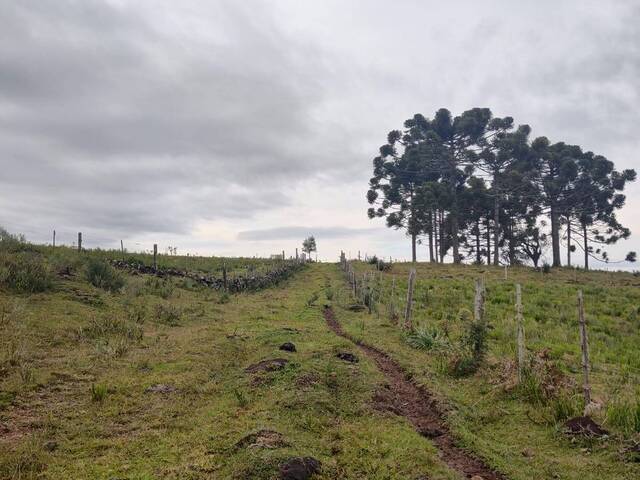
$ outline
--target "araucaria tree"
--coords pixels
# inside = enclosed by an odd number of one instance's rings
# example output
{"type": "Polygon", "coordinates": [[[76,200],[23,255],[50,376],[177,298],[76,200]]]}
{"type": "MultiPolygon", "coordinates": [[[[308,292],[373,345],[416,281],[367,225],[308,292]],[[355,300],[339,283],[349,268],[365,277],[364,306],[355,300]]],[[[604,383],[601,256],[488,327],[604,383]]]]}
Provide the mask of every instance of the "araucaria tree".
{"type": "Polygon", "coordinates": [[[309,259],[311,259],[311,253],[317,251],[316,241],[313,235],[312,235],[303,240],[302,247],[302,251],[306,253],[309,259]]]}
{"type": "MultiPolygon", "coordinates": [[[[635,180],[635,172],[629,169],[619,173],[607,159],[563,142],[551,144],[545,136],[529,141],[530,127],[522,124],[515,129],[512,117],[497,118],[486,108],[472,108],[455,117],[445,108],[437,111],[432,120],[418,113],[405,121],[403,130],[392,130],[373,161],[373,173],[367,194],[369,218],[384,217],[389,228],[403,229],[411,240],[412,261],[417,259],[417,245],[427,240],[430,262],[442,262],[450,254],[455,264],[467,258],[476,263],[511,264],[530,261],[537,267],[550,238],[553,266],[561,266],[561,241],[566,237],[568,265],[571,253],[578,245],[584,252],[585,268],[589,266],[589,257],[610,261],[603,247],[629,236],[630,231],[618,222],[615,212],[624,205],[625,197],[621,193],[626,183],[635,180]]],[[[633,261],[636,253],[630,252],[625,260],[633,261]]]]}

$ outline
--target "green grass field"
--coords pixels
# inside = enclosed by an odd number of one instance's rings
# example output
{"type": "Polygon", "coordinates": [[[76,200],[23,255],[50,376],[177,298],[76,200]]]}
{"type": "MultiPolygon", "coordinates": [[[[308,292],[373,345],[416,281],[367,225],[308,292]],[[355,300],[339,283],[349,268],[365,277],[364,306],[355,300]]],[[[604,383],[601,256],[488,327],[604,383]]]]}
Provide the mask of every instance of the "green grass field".
{"type": "MultiPolygon", "coordinates": [[[[32,292],[17,288],[40,272],[34,265],[29,275],[9,272],[18,253],[4,253],[0,292],[0,478],[209,479],[279,479],[279,466],[291,456],[312,456],[323,463],[317,479],[458,479],[463,478],[441,460],[433,443],[417,433],[405,418],[375,409],[371,398],[385,378],[357,346],[328,329],[321,311],[329,303],[348,334],[385,351],[440,400],[447,413],[446,420],[459,443],[509,478],[625,479],[640,478],[640,464],[629,449],[639,437],[631,421],[638,396],[640,279],[629,274],[561,270],[542,275],[527,269],[511,270],[505,282],[502,269],[419,265],[413,317],[418,330],[437,330],[439,344],[431,350],[412,347],[399,327],[389,317],[392,277],[396,275],[396,309],[401,310],[409,265],[397,264],[377,280],[377,312],[357,311],[343,272],[334,264],[312,264],[279,285],[257,292],[227,295],[181,279],[159,282],[148,276],[123,276],[123,285],[113,291],[90,284],[84,272],[86,260],[74,252],[43,250],[34,255],[51,267],[45,288],[32,292]],[[607,439],[571,439],[561,432],[559,407],[573,414],[579,407],[580,362],[575,296],[577,289],[584,288],[591,339],[594,397],[604,405],[594,418],[612,432],[607,439]],[[560,397],[540,397],[541,385],[513,386],[514,363],[513,282],[522,282],[527,343],[532,356],[543,350],[568,382],[560,397]],[[486,358],[475,373],[462,377],[451,376],[447,366],[458,353],[473,302],[473,280],[480,275],[487,279],[487,317],[491,325],[486,358]],[[287,359],[282,369],[261,372],[259,361],[287,359]],[[337,352],[355,353],[361,361],[352,364],[336,357],[337,352]],[[294,342],[297,352],[285,352],[277,348],[284,342],[294,342]],[[59,266],[74,265],[61,276],[59,266]]],[[[189,257],[174,257],[186,268],[198,268],[189,257]]],[[[363,263],[355,265],[360,274],[372,267],[363,263]]]]}

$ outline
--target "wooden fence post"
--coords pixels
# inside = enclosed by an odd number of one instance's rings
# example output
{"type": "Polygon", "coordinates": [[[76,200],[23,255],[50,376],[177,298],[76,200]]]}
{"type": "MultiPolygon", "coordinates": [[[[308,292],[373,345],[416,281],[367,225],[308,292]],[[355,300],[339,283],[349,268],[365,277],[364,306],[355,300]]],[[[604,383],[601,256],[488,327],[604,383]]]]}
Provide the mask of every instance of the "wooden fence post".
{"type": "Polygon", "coordinates": [[[298,253],[298,249],[296,246],[295,253],[296,262],[298,262],[299,258],[298,253]]]}
{"type": "Polygon", "coordinates": [[[396,299],[396,281],[395,274],[392,278],[391,296],[390,301],[390,319],[392,320],[396,320],[396,307],[395,303],[396,299]]]}
{"type": "Polygon", "coordinates": [[[154,271],[157,271],[157,244],[154,244],[153,247],[153,265],[154,271]]]}
{"type": "Polygon", "coordinates": [[[56,232],[57,231],[53,230],[53,241],[52,246],[55,247],[56,245],[56,232]]]}
{"type": "Polygon", "coordinates": [[[507,280],[508,280],[508,267],[505,263],[504,270],[504,279],[507,280]]]}
{"type": "Polygon", "coordinates": [[[81,252],[82,250],[82,232],[78,232],[78,252],[81,252]]]}
{"type": "Polygon", "coordinates": [[[285,252],[283,249],[282,254],[282,259],[284,262],[285,258],[285,252]]]}
{"type": "Polygon", "coordinates": [[[412,329],[412,317],[411,319],[412,311],[412,306],[413,298],[415,283],[416,271],[415,269],[411,269],[409,274],[407,294],[407,301],[405,310],[404,327],[405,329],[410,330],[412,329]]]}
{"type": "Polygon", "coordinates": [[[226,263],[223,262],[222,270],[223,278],[223,286],[225,291],[227,291],[228,287],[227,280],[227,274],[226,263]]]}
{"type": "Polygon", "coordinates": [[[125,258],[125,252],[123,244],[123,240],[121,238],[121,247],[122,259],[124,262],[125,258]]]}
{"type": "Polygon", "coordinates": [[[590,372],[589,353],[588,338],[585,319],[583,294],[582,290],[578,290],[578,314],[580,333],[582,358],[583,380],[583,391],[586,410],[591,402],[591,389],[589,377],[590,372]]]}
{"type": "Polygon", "coordinates": [[[474,321],[478,322],[482,322],[484,317],[484,311],[485,291],[484,282],[480,279],[476,279],[475,286],[474,316],[474,321]]]}
{"type": "Polygon", "coordinates": [[[523,322],[522,307],[521,285],[516,283],[516,312],[517,334],[517,348],[518,370],[518,381],[521,382],[524,376],[525,362],[525,335],[523,322]]]}

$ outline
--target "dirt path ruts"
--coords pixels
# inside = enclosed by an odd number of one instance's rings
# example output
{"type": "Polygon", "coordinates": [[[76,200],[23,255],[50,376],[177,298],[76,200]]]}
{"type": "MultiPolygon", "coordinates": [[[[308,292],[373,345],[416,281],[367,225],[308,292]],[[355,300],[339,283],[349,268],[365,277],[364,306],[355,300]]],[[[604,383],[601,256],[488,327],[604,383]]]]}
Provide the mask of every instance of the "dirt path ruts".
{"type": "Polygon", "coordinates": [[[325,308],[323,313],[328,326],[338,335],[352,341],[369,357],[374,360],[379,370],[385,375],[388,382],[387,386],[378,390],[374,397],[376,408],[392,412],[408,419],[420,434],[430,439],[440,451],[442,460],[451,468],[469,478],[476,476],[484,480],[506,480],[504,476],[493,470],[482,461],[456,446],[453,437],[443,419],[442,413],[438,407],[431,394],[422,387],[409,380],[405,371],[393,360],[383,352],[372,347],[359,342],[344,332],[336,318],[332,308],[325,308]]]}

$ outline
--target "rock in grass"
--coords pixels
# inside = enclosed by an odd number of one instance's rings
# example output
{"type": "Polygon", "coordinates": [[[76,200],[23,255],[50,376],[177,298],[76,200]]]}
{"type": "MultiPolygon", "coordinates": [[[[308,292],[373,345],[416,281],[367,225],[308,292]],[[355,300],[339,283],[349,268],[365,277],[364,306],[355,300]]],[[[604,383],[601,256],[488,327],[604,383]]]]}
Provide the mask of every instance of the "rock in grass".
{"type": "Polygon", "coordinates": [[[352,363],[358,363],[359,360],[357,356],[351,353],[347,352],[341,352],[336,355],[336,357],[344,361],[352,363]]]}
{"type": "Polygon", "coordinates": [[[307,480],[315,473],[319,472],[321,465],[319,461],[312,457],[293,457],[286,461],[280,468],[280,478],[283,480],[307,480]]]}
{"type": "Polygon", "coordinates": [[[289,342],[285,342],[278,348],[281,350],[291,352],[297,352],[296,347],[293,343],[289,342]]]}

